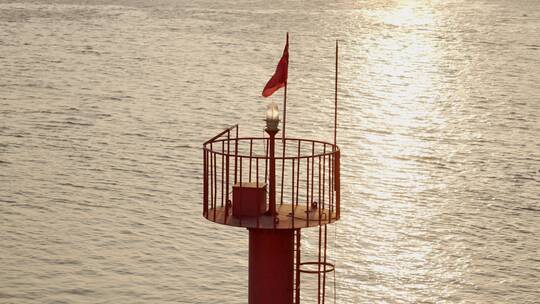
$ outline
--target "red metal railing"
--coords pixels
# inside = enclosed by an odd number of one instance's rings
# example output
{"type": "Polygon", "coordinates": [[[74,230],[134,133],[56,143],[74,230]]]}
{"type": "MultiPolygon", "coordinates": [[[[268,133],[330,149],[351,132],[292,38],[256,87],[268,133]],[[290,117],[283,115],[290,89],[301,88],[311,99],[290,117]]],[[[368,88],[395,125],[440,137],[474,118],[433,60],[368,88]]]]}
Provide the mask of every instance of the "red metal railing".
{"type": "MultiPolygon", "coordinates": [[[[324,225],[339,219],[340,213],[340,187],[339,174],[340,152],[337,146],[323,141],[294,138],[276,138],[275,143],[276,206],[289,205],[288,209],[290,221],[290,229],[324,225]],[[311,212],[304,217],[295,213],[301,210],[311,212]]],[[[238,226],[252,227],[253,221],[248,223],[245,218],[235,219],[234,224],[229,222],[232,198],[232,186],[236,184],[242,186],[242,182],[268,183],[269,169],[269,137],[238,137],[238,124],[223,131],[203,144],[203,216],[212,221],[238,226]]],[[[257,216],[255,227],[260,228],[260,220],[257,216]]]]}

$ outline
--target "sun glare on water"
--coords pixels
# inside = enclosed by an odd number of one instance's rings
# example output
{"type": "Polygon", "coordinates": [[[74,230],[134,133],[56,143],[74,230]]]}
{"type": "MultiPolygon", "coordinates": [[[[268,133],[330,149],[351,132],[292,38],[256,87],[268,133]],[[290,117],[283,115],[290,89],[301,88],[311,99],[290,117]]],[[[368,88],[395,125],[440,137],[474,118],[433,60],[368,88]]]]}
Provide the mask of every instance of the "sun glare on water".
{"type": "Polygon", "coordinates": [[[400,5],[394,9],[375,12],[375,14],[379,16],[384,23],[389,25],[396,26],[408,26],[431,25],[434,21],[433,16],[430,11],[423,10],[415,1],[405,1],[407,2],[400,3],[400,5]]]}
{"type": "MultiPolygon", "coordinates": [[[[449,271],[449,266],[443,261],[432,258],[437,245],[423,239],[407,237],[430,230],[429,219],[437,213],[437,209],[425,208],[427,202],[422,199],[425,192],[433,191],[434,187],[445,187],[434,181],[432,166],[428,161],[418,161],[425,159],[432,159],[440,150],[434,137],[448,125],[448,118],[440,92],[441,79],[445,49],[432,38],[436,30],[436,15],[429,5],[420,5],[418,1],[406,1],[396,7],[372,11],[370,21],[377,25],[377,31],[370,32],[359,47],[359,58],[364,59],[358,65],[359,70],[356,87],[363,88],[359,96],[359,124],[367,130],[359,142],[359,148],[370,161],[365,172],[365,183],[358,186],[357,192],[367,191],[372,199],[367,204],[381,212],[378,217],[366,220],[363,226],[375,227],[371,233],[377,234],[376,239],[384,240],[375,251],[366,251],[364,257],[371,262],[367,264],[368,272],[383,275],[391,281],[390,285],[397,290],[404,282],[415,278],[416,282],[428,282],[435,272],[460,277],[459,273],[449,271]],[[392,258],[381,257],[381,252],[387,252],[392,258]],[[413,253],[403,248],[414,247],[413,253]]],[[[414,294],[404,291],[399,295],[411,302],[418,300],[414,294]]],[[[376,292],[389,293],[383,288],[376,292]]],[[[421,283],[416,288],[426,288],[421,283]]]]}

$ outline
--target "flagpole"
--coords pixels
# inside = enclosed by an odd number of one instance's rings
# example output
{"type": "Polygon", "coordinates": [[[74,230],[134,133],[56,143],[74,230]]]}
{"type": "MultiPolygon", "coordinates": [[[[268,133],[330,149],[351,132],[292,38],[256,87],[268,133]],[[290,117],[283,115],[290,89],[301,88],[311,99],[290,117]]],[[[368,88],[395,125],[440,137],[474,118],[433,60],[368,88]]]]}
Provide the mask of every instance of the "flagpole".
{"type": "Polygon", "coordinates": [[[284,140],[285,137],[286,125],[286,109],[287,91],[287,82],[285,82],[284,89],[284,100],[283,105],[284,103],[283,118],[283,130],[282,134],[284,140]]]}
{"type": "Polygon", "coordinates": [[[335,99],[335,103],[334,124],[334,145],[337,145],[337,121],[338,101],[338,40],[336,40],[335,51],[335,99]]]}
{"type": "MultiPolygon", "coordinates": [[[[283,142],[285,140],[286,130],[286,110],[287,92],[287,84],[288,80],[286,80],[284,86],[284,100],[283,105],[284,103],[283,109],[284,107],[283,114],[283,130],[282,134],[283,138],[283,142]]],[[[288,47],[289,41],[289,34],[287,31],[286,38],[286,44],[288,47]]],[[[287,71],[288,69],[288,55],[287,57],[287,71]]],[[[287,73],[288,75],[288,70],[287,73]]]]}
{"type": "Polygon", "coordinates": [[[284,103],[283,118],[283,133],[282,131],[283,140],[285,139],[286,123],[286,109],[287,91],[287,82],[285,82],[284,89],[284,100],[283,105],[284,103]]]}
{"type": "MultiPolygon", "coordinates": [[[[281,183],[281,187],[280,204],[284,203],[283,202],[284,182],[284,176],[286,145],[285,134],[286,128],[286,106],[287,94],[288,72],[288,59],[289,57],[287,53],[287,77],[285,81],[284,88],[283,117],[283,121],[282,144],[282,162],[281,183]]],[[[286,37],[286,41],[287,51],[288,53],[289,37],[289,33],[287,31],[286,37]]]]}

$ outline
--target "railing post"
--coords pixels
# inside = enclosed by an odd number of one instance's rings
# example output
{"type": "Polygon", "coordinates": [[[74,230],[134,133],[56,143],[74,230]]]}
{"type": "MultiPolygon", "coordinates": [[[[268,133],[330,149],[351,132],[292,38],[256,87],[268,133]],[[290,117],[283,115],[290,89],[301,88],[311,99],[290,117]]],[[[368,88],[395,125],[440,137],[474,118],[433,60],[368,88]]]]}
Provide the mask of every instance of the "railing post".
{"type": "Polygon", "coordinates": [[[203,215],[206,219],[208,216],[208,170],[207,157],[207,153],[205,145],[203,145],[203,215]]]}
{"type": "Polygon", "coordinates": [[[335,181],[335,185],[336,197],[335,195],[336,203],[336,220],[340,220],[340,151],[338,150],[335,155],[335,163],[336,161],[335,168],[334,177],[335,181]]]}

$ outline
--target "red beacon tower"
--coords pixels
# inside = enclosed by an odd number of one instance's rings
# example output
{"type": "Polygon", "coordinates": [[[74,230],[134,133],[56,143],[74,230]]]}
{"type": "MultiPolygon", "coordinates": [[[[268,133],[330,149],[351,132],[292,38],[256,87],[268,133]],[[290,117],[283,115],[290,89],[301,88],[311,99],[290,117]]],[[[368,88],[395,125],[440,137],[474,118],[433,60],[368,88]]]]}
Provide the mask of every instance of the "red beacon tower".
{"type": "Polygon", "coordinates": [[[249,304],[300,304],[301,273],[317,274],[317,303],[325,303],[327,273],[334,271],[334,265],[327,260],[327,225],[340,219],[340,150],[335,144],[316,140],[277,137],[279,120],[277,105],[272,102],[268,107],[266,115],[266,137],[240,137],[238,125],[230,127],[204,143],[203,156],[203,216],[213,222],[230,226],[247,228],[249,232],[249,304]],[[312,261],[302,261],[300,243],[302,228],[318,227],[318,252],[310,254],[317,257],[312,261]]]}
{"type": "MultiPolygon", "coordinates": [[[[203,144],[203,216],[213,222],[230,226],[247,228],[249,232],[249,279],[248,304],[299,304],[301,299],[301,274],[317,274],[317,304],[325,304],[327,274],[336,268],[327,258],[327,225],[340,219],[340,152],[336,142],[337,118],[338,43],[336,40],[336,67],[334,129],[334,143],[308,139],[279,137],[279,112],[276,103],[269,104],[266,113],[266,137],[240,137],[238,125],[228,128],[203,144]],[[307,255],[311,258],[303,262],[304,255],[301,251],[301,229],[318,227],[318,250],[307,255]]],[[[287,43],[276,73],[284,73],[281,69],[288,64],[288,33],[287,43]]],[[[333,294],[335,304],[336,298],[335,275],[333,294]]],[[[286,71],[284,82],[286,99],[286,71]]]]}

